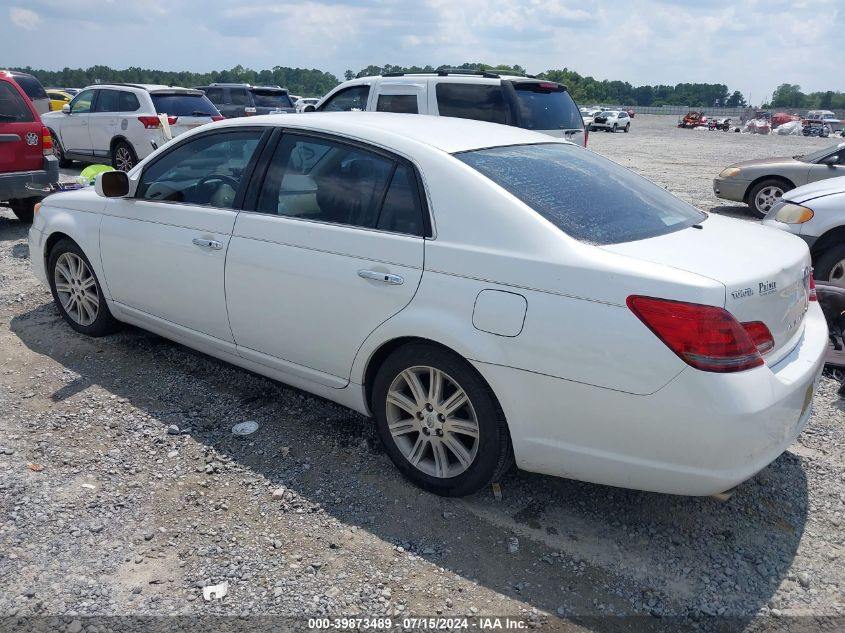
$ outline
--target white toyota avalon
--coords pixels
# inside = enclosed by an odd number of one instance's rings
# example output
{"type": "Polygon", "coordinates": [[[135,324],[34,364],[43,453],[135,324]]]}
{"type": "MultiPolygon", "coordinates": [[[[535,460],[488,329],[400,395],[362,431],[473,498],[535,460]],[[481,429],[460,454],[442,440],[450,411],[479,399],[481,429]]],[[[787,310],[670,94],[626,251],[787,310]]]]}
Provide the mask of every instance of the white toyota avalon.
{"type": "Polygon", "coordinates": [[[33,271],[50,289],[61,314],[76,331],[96,337],[111,332],[119,322],[127,322],[372,416],[386,451],[403,474],[423,488],[442,495],[466,495],[498,479],[512,463],[525,470],[624,487],[687,495],[719,494],[756,475],[791,444],[807,422],[827,343],[827,327],[814,296],[808,248],[799,238],[777,230],[703,213],[629,171],[583,148],[522,129],[460,119],[377,113],[342,113],[297,117],[255,117],[212,124],[182,135],[130,171],[100,174],[95,189],[51,195],[40,206],[29,235],[33,271]]]}

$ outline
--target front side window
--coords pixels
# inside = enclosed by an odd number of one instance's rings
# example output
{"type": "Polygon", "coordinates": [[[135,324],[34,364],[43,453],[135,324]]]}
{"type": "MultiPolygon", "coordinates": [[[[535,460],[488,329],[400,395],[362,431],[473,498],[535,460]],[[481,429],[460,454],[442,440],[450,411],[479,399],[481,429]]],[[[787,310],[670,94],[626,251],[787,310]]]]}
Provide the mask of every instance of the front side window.
{"type": "Polygon", "coordinates": [[[136,197],[144,200],[172,202],[232,209],[247,166],[252,158],[263,132],[259,130],[251,129],[205,135],[190,140],[177,146],[149,166],[141,176],[136,197]]]}
{"type": "Polygon", "coordinates": [[[422,223],[415,179],[406,167],[385,156],[337,141],[291,134],[286,134],[276,149],[259,198],[257,212],[338,224],[406,233],[422,234],[422,223]]]}
{"type": "Polygon", "coordinates": [[[552,143],[502,147],[458,153],[457,158],[475,169],[520,200],[568,235],[580,241],[597,245],[621,243],[654,237],[687,228],[706,219],[706,214],[683,202],[660,187],[607,159],[569,144],[552,143]]]}
{"type": "Polygon", "coordinates": [[[108,113],[119,112],[119,92],[115,90],[104,89],[99,91],[94,110],[97,113],[108,113]]]}
{"type": "Polygon", "coordinates": [[[418,99],[415,94],[409,95],[388,95],[382,94],[378,96],[377,111],[382,112],[406,113],[413,114],[418,114],[418,99]]]}
{"type": "Polygon", "coordinates": [[[84,90],[77,95],[70,103],[70,108],[72,113],[77,114],[89,113],[91,111],[91,107],[94,96],[94,90],[84,90]]]}
{"type": "Polygon", "coordinates": [[[23,98],[17,90],[7,82],[0,80],[0,123],[34,122],[35,118],[23,98]]]}
{"type": "Polygon", "coordinates": [[[436,84],[436,96],[440,115],[444,116],[471,119],[503,124],[512,124],[510,109],[507,105],[501,85],[497,84],[472,84],[444,82],[436,84]]]}
{"type": "Polygon", "coordinates": [[[359,85],[350,87],[339,92],[329,99],[319,110],[328,112],[335,111],[362,111],[366,110],[370,87],[367,85],[359,85]]]}

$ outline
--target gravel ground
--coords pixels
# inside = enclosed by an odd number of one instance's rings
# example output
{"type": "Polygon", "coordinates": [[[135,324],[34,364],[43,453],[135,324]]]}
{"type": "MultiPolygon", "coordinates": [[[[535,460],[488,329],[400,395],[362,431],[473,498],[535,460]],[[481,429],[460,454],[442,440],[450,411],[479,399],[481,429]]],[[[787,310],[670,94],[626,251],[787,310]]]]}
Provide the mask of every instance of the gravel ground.
{"type": "MultiPolygon", "coordinates": [[[[816,618],[845,615],[845,488],[843,407],[833,378],[823,378],[809,427],[790,450],[738,491],[729,502],[637,492],[522,473],[508,475],[499,500],[488,490],[466,499],[440,499],[404,483],[378,445],[372,424],[356,414],[133,328],[103,339],[87,339],[68,328],[30,272],[25,227],[0,208],[0,629],[14,630],[23,616],[49,616],[60,631],[101,630],[82,616],[135,615],[183,615],[182,625],[205,621],[205,630],[225,628],[221,616],[389,616],[395,623],[417,616],[467,617],[471,627],[491,613],[546,630],[769,630],[823,626],[816,618]],[[259,422],[259,431],[245,438],[234,438],[230,427],[247,419],[259,422]],[[228,581],[227,596],[205,602],[202,588],[228,581]]],[[[744,216],[743,207],[714,199],[710,179],[727,164],[746,158],[800,153],[831,144],[831,140],[678,130],[673,117],[637,116],[630,134],[591,133],[589,147],[647,176],[702,209],[744,216]]]]}

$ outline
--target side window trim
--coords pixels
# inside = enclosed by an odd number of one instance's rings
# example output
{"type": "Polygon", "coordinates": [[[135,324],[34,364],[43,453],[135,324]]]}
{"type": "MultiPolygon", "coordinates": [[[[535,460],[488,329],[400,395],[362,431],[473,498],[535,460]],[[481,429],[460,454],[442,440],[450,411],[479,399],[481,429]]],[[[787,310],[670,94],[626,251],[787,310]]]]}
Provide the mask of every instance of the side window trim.
{"type": "MultiPolygon", "coordinates": [[[[251,178],[259,157],[267,143],[273,129],[269,126],[241,126],[223,130],[215,130],[195,135],[168,146],[168,151],[162,153],[144,167],[138,176],[138,186],[134,195],[131,199],[141,201],[147,201],[140,193],[140,182],[146,172],[156,164],[187,143],[197,140],[217,136],[224,136],[228,134],[250,131],[257,131],[262,133],[257,146],[245,169],[238,191],[231,207],[222,208],[218,207],[208,207],[217,209],[230,211],[237,214],[240,210],[251,178]]],[[[165,200],[157,200],[156,202],[162,204],[183,204],[185,203],[165,200]]]]}
{"type": "MultiPolygon", "coordinates": [[[[425,188],[419,170],[411,161],[382,148],[364,143],[357,140],[318,131],[305,129],[277,127],[272,134],[276,137],[265,143],[260,160],[260,165],[253,174],[253,180],[249,182],[248,190],[251,194],[245,201],[239,212],[252,213],[274,217],[281,217],[257,211],[258,200],[266,181],[271,159],[285,134],[321,139],[358,148],[386,158],[394,163],[388,185],[383,193],[379,208],[379,219],[393,176],[400,165],[406,167],[414,176],[417,193],[418,205],[422,216],[423,232],[420,236],[359,226],[325,223],[336,226],[347,226],[361,230],[387,233],[425,239],[433,239],[433,224],[425,188]]],[[[319,221],[286,216],[288,220],[306,221],[324,223],[319,221]]]]}

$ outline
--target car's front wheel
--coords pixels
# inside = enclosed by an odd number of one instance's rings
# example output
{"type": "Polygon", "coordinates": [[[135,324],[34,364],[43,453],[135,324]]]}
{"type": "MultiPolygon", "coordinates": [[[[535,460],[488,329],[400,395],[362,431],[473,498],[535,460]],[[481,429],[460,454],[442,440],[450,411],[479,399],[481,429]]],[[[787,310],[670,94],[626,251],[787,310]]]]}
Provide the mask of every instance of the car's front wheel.
{"type": "Polygon", "coordinates": [[[814,278],[820,281],[824,281],[841,283],[845,282],[845,244],[837,244],[827,249],[815,258],[814,267],[814,278]]]}
{"type": "Polygon", "coordinates": [[[51,291],[55,302],[64,319],[78,332],[92,336],[103,336],[115,330],[118,324],[110,312],[98,280],[88,259],[76,243],[68,239],[62,239],[51,250],[48,259],[48,277],[51,291]]]}
{"type": "Polygon", "coordinates": [[[138,160],[133,148],[126,141],[119,141],[114,146],[112,150],[112,165],[115,169],[126,172],[130,170],[137,164],[138,160]]]}
{"type": "Polygon", "coordinates": [[[488,385],[467,361],[446,349],[424,343],[412,343],[397,349],[381,366],[373,383],[372,406],[376,419],[378,433],[388,455],[403,474],[421,488],[443,496],[461,496],[471,494],[496,481],[510,468],[512,461],[510,438],[503,412],[488,385]]]}
{"type": "Polygon", "coordinates": [[[767,179],[758,183],[749,191],[747,199],[749,207],[753,213],[759,217],[764,217],[786,192],[794,188],[785,181],[777,179],[767,179]]]}
{"type": "Polygon", "coordinates": [[[615,123],[614,123],[612,128],[612,132],[615,133],[618,131],[618,125],[615,123]]]}
{"type": "Polygon", "coordinates": [[[627,133],[630,131],[630,123],[626,124],[625,129],[624,127],[624,132],[627,133]]]}

